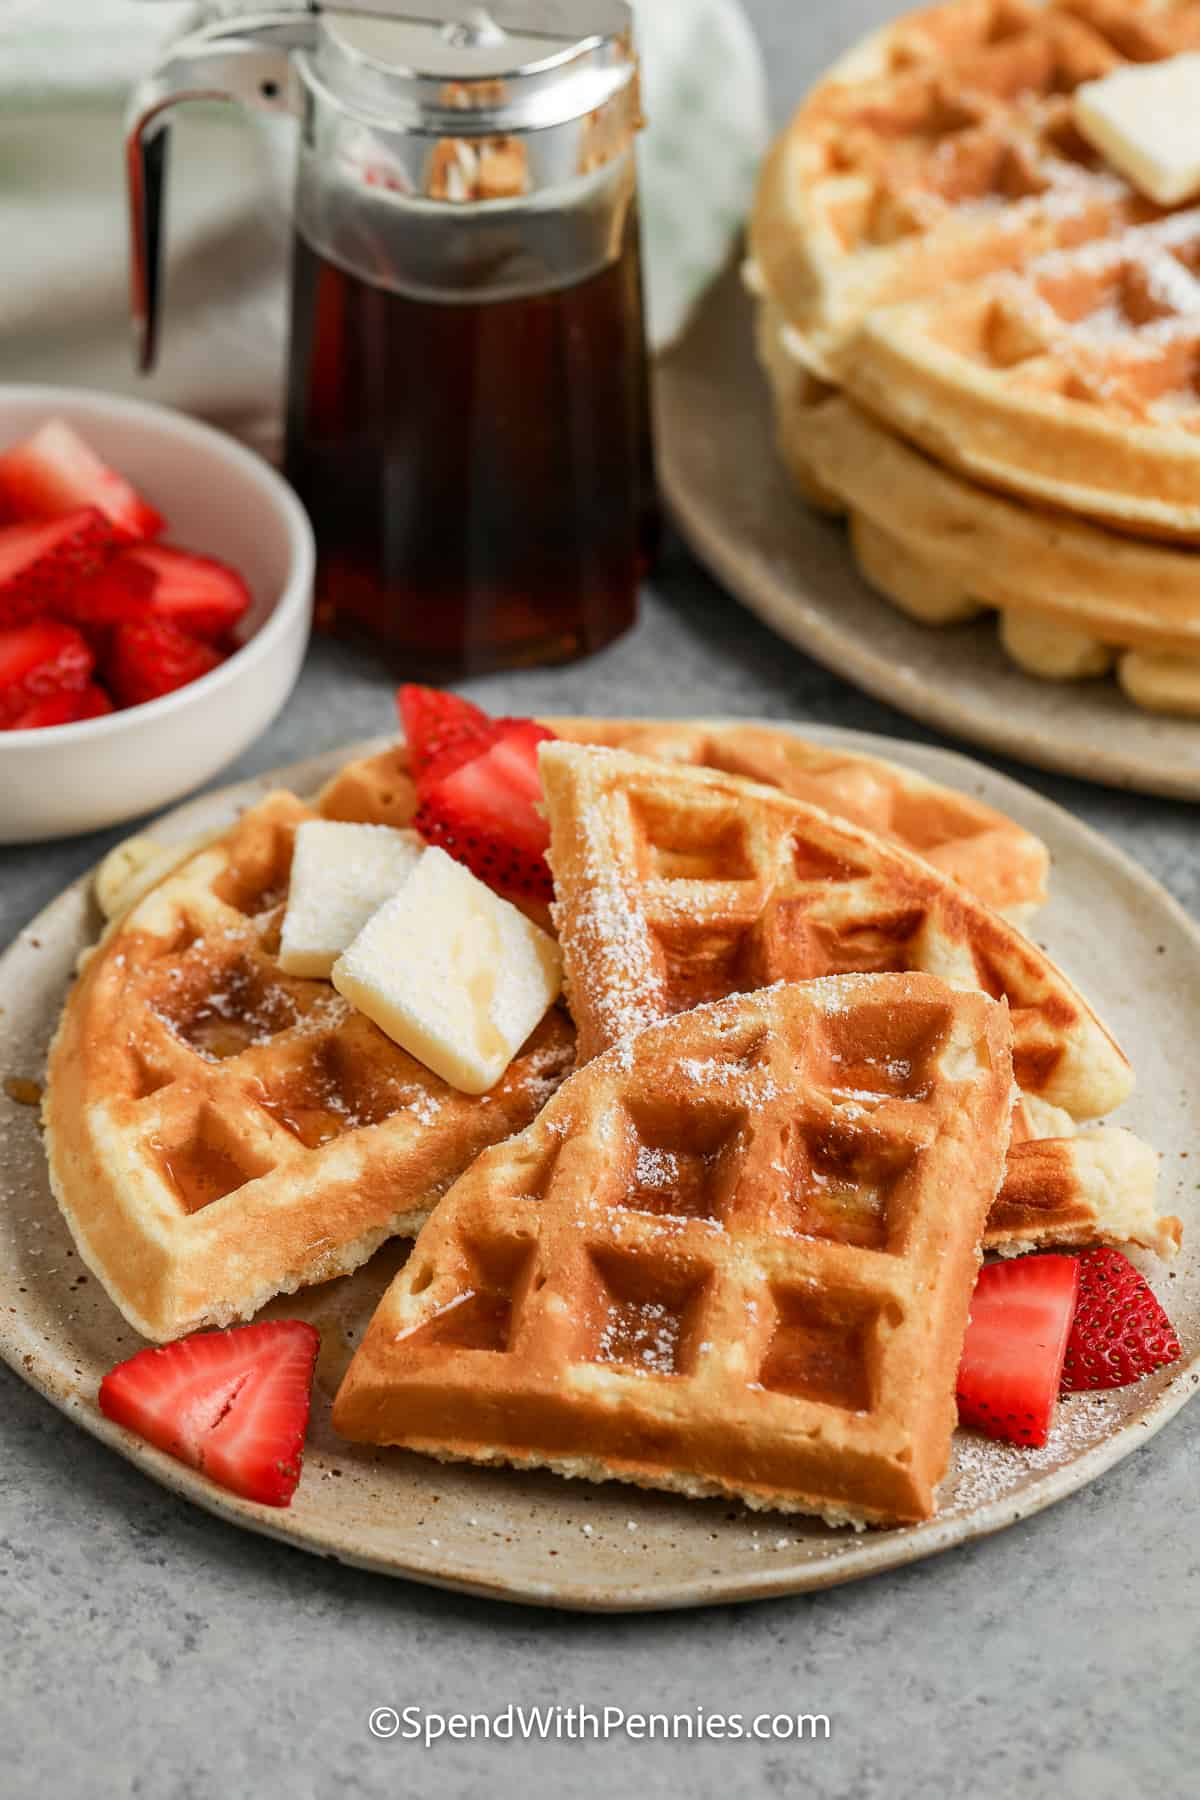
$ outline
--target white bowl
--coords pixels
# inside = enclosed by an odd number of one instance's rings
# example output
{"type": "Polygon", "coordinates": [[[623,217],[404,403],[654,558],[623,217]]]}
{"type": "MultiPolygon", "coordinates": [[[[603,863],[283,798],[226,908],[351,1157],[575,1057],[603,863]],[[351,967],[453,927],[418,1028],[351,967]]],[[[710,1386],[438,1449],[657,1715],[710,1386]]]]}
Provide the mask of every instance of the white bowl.
{"type": "Polygon", "coordinates": [[[166,408],[88,390],[0,383],[0,451],[23,438],[50,416],[66,418],[112,467],[128,477],[166,517],[171,541],[227,561],[239,569],[252,592],[252,605],[240,629],[249,640],[224,663],[201,679],[154,701],[93,720],[36,730],[0,732],[0,843],[28,842],[100,829],[157,809],[193,790],[246,749],[283,708],[299,672],[310,631],[315,554],[311,525],[296,496],[280,476],[256,455],[216,430],[166,408]]]}

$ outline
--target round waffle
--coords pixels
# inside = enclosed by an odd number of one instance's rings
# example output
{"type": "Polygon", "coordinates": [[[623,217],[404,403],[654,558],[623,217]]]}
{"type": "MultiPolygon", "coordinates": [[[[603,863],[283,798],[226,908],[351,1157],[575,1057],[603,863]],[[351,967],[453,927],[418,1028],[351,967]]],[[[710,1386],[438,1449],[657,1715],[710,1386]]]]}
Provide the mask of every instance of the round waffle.
{"type": "Polygon", "coordinates": [[[950,0],[889,25],[840,60],[799,109],[764,167],[752,220],[750,279],[759,300],[759,349],[774,393],[781,453],[799,487],[816,504],[851,513],[853,550],[867,580],[911,615],[935,624],[956,622],[991,604],[1004,612],[1001,642],[1022,668],[1050,679],[1076,679],[1116,669],[1128,697],[1149,710],[1199,714],[1200,486],[1200,209],[1161,209],[1140,195],[1082,138],[1073,121],[1073,89],[1130,62],[1151,62],[1200,44],[1199,0],[950,0]],[[852,459],[840,476],[814,448],[814,407],[841,388],[867,416],[897,440],[872,458],[873,479],[852,459]],[[899,509],[936,529],[906,533],[888,525],[899,509]]]}

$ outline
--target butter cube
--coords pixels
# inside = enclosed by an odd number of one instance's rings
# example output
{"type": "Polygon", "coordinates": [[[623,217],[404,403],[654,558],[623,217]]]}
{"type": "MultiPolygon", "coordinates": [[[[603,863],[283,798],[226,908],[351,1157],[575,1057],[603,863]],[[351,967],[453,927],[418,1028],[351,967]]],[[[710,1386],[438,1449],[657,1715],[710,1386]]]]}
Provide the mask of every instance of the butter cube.
{"type": "Polygon", "coordinates": [[[1125,66],[1100,79],[1080,85],[1074,96],[1074,116],[1080,132],[1141,192],[1162,206],[1175,205],[1200,192],[1200,53],[1187,53],[1153,63],[1125,66]]]}
{"type": "Polygon", "coordinates": [[[280,968],[287,974],[328,977],[338,956],[351,944],[368,920],[409,879],[424,851],[423,840],[414,832],[367,824],[312,820],[300,824],[296,833],[289,891],[278,958],[280,968]]]}
{"type": "Polygon", "coordinates": [[[409,882],[377,911],[333,967],[333,986],[404,1049],[459,1090],[478,1095],[494,1085],[559,993],[562,978],[561,955],[555,941],[438,847],[427,848],[409,882]]]}

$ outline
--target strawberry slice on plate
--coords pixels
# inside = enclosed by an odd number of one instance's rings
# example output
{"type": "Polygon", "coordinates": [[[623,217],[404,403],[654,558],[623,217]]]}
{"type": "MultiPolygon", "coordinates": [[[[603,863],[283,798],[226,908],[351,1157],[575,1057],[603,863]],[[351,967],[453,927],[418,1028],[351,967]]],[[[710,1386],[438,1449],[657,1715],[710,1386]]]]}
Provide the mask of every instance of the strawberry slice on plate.
{"type": "Polygon", "coordinates": [[[16,722],[36,704],[67,693],[76,700],[90,681],[95,659],[83,636],[72,626],[50,618],[37,618],[22,626],[0,630],[0,729],[20,728],[16,722]]]}
{"type": "Polygon", "coordinates": [[[1125,1386],[1180,1358],[1181,1345],[1169,1318],[1144,1278],[1126,1256],[1114,1248],[1102,1246],[1079,1257],[1079,1297],[1067,1346],[1062,1382],[1063,1391],[1083,1391],[1125,1386]]]}
{"type": "Polygon", "coordinates": [[[548,902],[554,893],[545,853],[549,846],[549,827],[541,812],[542,792],[537,763],[537,746],[554,734],[531,720],[496,721],[493,739],[485,749],[446,771],[443,763],[435,764],[418,783],[420,804],[413,823],[427,842],[438,845],[498,892],[548,902]]]}
{"type": "Polygon", "coordinates": [[[99,579],[99,589],[113,591],[117,603],[147,580],[150,609],[189,636],[213,643],[225,637],[241,619],[252,600],[246,583],[236,570],[219,560],[164,544],[139,544],[130,547],[99,579]]]}
{"type": "Polygon", "coordinates": [[[991,1263],[981,1269],[972,1301],[957,1382],[960,1423],[1021,1446],[1036,1447],[1045,1444],[1057,1398],[1079,1284],[1078,1258],[1047,1254],[991,1263]]]}
{"type": "Polygon", "coordinates": [[[163,528],[163,518],[125,478],[111,470],[73,428],[62,419],[50,419],[33,434],[0,457],[0,517],[18,521],[49,518],[83,507],[94,507],[107,517],[118,535],[129,540],[151,537],[163,528]]]}
{"type": "Polygon", "coordinates": [[[300,1478],[319,1333],[305,1321],[269,1321],[197,1335],[141,1351],[106,1374],[99,1390],[100,1411],[166,1453],[199,1470],[230,1491],[266,1505],[288,1507],[300,1478]]]}
{"type": "Polygon", "coordinates": [[[20,625],[46,611],[60,612],[77,586],[96,576],[117,549],[117,539],[109,522],[97,509],[85,506],[53,520],[0,527],[0,628],[20,625]]]}
{"type": "Polygon", "coordinates": [[[115,700],[122,706],[132,706],[155,699],[187,684],[217,667],[224,659],[219,652],[180,631],[170,620],[154,616],[117,625],[105,666],[106,682],[115,700]]]}
{"type": "MultiPolygon", "coordinates": [[[[464,698],[445,690],[414,684],[404,684],[397,691],[396,700],[401,723],[408,745],[413,773],[419,777],[449,753],[463,752],[462,761],[477,748],[481,751],[494,738],[495,722],[480,708],[464,698]]],[[[448,760],[442,766],[447,773],[452,765],[448,760]]]]}

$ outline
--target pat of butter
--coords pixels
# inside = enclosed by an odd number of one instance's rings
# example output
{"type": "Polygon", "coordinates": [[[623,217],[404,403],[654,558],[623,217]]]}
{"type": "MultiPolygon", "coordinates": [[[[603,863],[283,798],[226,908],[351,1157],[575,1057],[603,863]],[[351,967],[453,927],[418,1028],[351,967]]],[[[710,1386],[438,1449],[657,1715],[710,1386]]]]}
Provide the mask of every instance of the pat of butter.
{"type": "Polygon", "coordinates": [[[1123,67],[1100,79],[1080,85],[1074,96],[1074,116],[1079,130],[1137,189],[1162,206],[1176,205],[1200,192],[1200,53],[1188,53],[1157,62],[1123,67]]]}
{"type": "Polygon", "coordinates": [[[353,941],[379,907],[399,891],[415,870],[425,848],[416,832],[368,824],[310,820],[300,824],[296,833],[287,905],[282,928],[278,962],[284,973],[328,978],[337,958],[353,941]]]}
{"type": "Polygon", "coordinates": [[[453,1086],[467,1093],[482,1093],[494,1085],[557,996],[562,980],[561,955],[554,940],[439,848],[427,848],[408,883],[372,917],[332,969],[333,986],[403,1048],[453,1086]]]}

